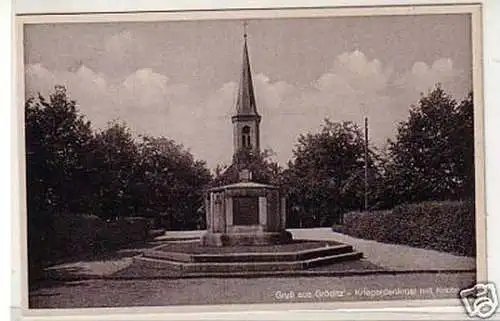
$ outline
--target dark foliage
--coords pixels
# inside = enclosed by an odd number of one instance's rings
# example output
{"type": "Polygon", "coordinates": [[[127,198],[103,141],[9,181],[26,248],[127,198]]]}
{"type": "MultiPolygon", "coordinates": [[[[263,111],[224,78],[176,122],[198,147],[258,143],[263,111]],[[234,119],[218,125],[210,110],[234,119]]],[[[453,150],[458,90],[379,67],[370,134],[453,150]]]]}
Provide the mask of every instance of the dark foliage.
{"type": "Polygon", "coordinates": [[[95,134],[92,155],[92,163],[89,169],[92,171],[93,177],[92,184],[89,188],[93,194],[91,201],[92,212],[104,219],[113,219],[119,217],[134,215],[139,211],[139,206],[137,203],[138,164],[140,157],[138,149],[128,129],[124,124],[116,123],[110,123],[106,129],[95,134]]]}
{"type": "Polygon", "coordinates": [[[215,177],[212,183],[212,186],[219,186],[226,185],[238,182],[240,172],[244,169],[248,169],[252,175],[252,181],[259,183],[280,186],[283,184],[282,179],[282,175],[283,169],[275,162],[270,159],[273,151],[267,150],[257,153],[247,149],[241,149],[234,154],[232,163],[230,166],[220,165],[215,169],[215,177]]]}
{"type": "Polygon", "coordinates": [[[474,199],[474,126],[472,93],[459,104],[438,85],[435,89],[426,96],[422,96],[417,106],[412,106],[408,120],[399,125],[396,140],[390,142],[389,157],[385,166],[385,194],[388,208],[396,204],[436,200],[474,199]]]}
{"type": "MultiPolygon", "coordinates": [[[[238,182],[241,169],[250,169],[253,181],[280,186],[287,198],[289,227],[315,227],[341,223],[345,212],[362,210],[364,197],[364,136],[359,127],[350,122],[337,123],[327,120],[318,132],[300,135],[287,170],[271,160],[272,152],[253,153],[249,150],[237,151],[230,166],[218,165],[213,178],[204,161],[197,160],[182,146],[167,138],[143,137],[135,139],[124,123],[111,123],[103,131],[93,132],[91,125],[79,112],[75,102],[68,98],[65,88],[58,86],[48,99],[41,96],[26,101],[26,156],[29,264],[34,270],[49,258],[63,256],[83,250],[94,250],[104,243],[117,244],[110,235],[120,235],[119,231],[128,228],[123,218],[141,216],[155,222],[152,228],[185,229],[205,228],[203,190],[210,186],[218,186],[238,182]],[[102,228],[88,217],[96,217],[107,225],[106,233],[97,232],[102,228]],[[79,226],[93,226],[81,229],[82,234],[66,235],[61,230],[77,231],[79,226]]],[[[401,204],[433,201],[474,199],[474,127],[472,94],[459,103],[438,86],[411,108],[408,120],[399,125],[396,139],[390,143],[386,154],[382,154],[369,145],[368,155],[369,210],[388,209],[401,204]]],[[[390,214],[392,219],[360,218],[360,224],[346,221],[346,230],[365,238],[369,229],[373,239],[422,246],[425,241],[439,249],[471,254],[473,217],[461,202],[457,205],[429,205],[425,203],[414,207],[398,207],[390,214]],[[424,233],[418,238],[410,230],[420,230],[419,224],[432,227],[433,235],[424,233]],[[462,238],[463,248],[455,244],[454,233],[462,238]],[[446,223],[436,225],[436,219],[446,223]],[[400,213],[416,213],[414,216],[400,213]]]]}
{"type": "Polygon", "coordinates": [[[203,206],[203,191],[211,181],[212,177],[204,162],[195,160],[191,154],[173,141],[165,138],[144,137],[139,145],[139,151],[140,159],[137,165],[137,173],[140,178],[137,182],[138,189],[136,199],[141,210],[141,215],[154,218],[160,227],[179,230],[186,229],[200,229],[206,224],[203,206]]]}
{"type": "Polygon", "coordinates": [[[37,99],[29,99],[26,103],[26,163],[28,188],[28,208],[30,213],[47,213],[53,211],[65,211],[84,212],[88,210],[87,205],[83,200],[90,195],[87,189],[80,189],[81,185],[88,185],[93,137],[90,125],[77,111],[75,102],[69,100],[63,87],[56,87],[55,93],[50,96],[48,101],[40,95],[37,99]],[[73,197],[76,195],[82,195],[82,197],[73,197]]]}
{"type": "Polygon", "coordinates": [[[87,157],[91,154],[93,137],[90,125],[77,111],[75,102],[68,99],[64,87],[56,87],[54,92],[47,100],[41,96],[27,100],[25,114],[26,122],[26,173],[27,195],[28,249],[30,272],[34,272],[49,253],[47,251],[59,251],[53,248],[55,236],[58,231],[54,229],[53,223],[57,214],[72,212],[85,213],[89,209],[87,204],[84,200],[91,197],[91,190],[82,187],[90,185],[89,164],[92,160],[87,157]]]}
{"type": "Polygon", "coordinates": [[[26,161],[29,263],[33,275],[47,260],[84,251],[93,251],[105,244],[116,245],[122,242],[113,241],[113,235],[120,235],[123,240],[134,239],[133,235],[143,232],[133,230],[137,224],[124,223],[123,217],[146,216],[155,220],[158,225],[172,229],[190,229],[203,227],[205,217],[202,206],[202,190],[211,180],[211,175],[204,162],[195,160],[190,153],[171,140],[145,137],[138,141],[134,139],[126,126],[119,123],[110,123],[105,130],[94,133],[89,122],[80,114],[74,101],[70,100],[64,87],[58,86],[48,100],[41,96],[26,101],[26,161]],[[88,221],[82,218],[89,213],[106,222],[106,234],[99,233],[96,226],[93,237],[85,227],[88,221]]]}
{"type": "MultiPolygon", "coordinates": [[[[344,212],[351,210],[360,210],[364,205],[364,170],[365,162],[364,151],[365,145],[363,132],[355,124],[350,122],[336,123],[326,120],[320,132],[313,134],[301,135],[294,151],[294,159],[289,162],[289,167],[284,173],[283,184],[286,189],[289,207],[289,215],[287,219],[291,226],[296,227],[329,226],[333,223],[340,221],[344,212]]],[[[368,160],[369,180],[373,182],[378,181],[379,174],[376,164],[376,156],[373,150],[369,149],[368,160]]]]}
{"type": "Polygon", "coordinates": [[[475,223],[475,210],[473,202],[463,201],[456,201],[452,202],[426,202],[409,205],[400,205],[389,211],[385,211],[362,213],[351,213],[346,216],[344,225],[336,228],[337,231],[359,238],[375,240],[381,242],[399,244],[447,252],[459,255],[474,256],[476,252],[475,223]]]}

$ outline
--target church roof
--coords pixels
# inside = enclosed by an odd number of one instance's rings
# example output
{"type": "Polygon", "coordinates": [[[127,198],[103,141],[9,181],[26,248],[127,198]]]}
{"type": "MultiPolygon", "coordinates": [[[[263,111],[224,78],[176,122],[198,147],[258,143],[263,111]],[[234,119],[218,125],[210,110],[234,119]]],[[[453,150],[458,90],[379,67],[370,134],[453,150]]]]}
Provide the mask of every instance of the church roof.
{"type": "Polygon", "coordinates": [[[236,103],[236,116],[243,115],[253,115],[258,116],[255,99],[253,83],[247,44],[247,37],[246,32],[244,36],[244,41],[243,56],[239,87],[238,92],[236,103]]]}

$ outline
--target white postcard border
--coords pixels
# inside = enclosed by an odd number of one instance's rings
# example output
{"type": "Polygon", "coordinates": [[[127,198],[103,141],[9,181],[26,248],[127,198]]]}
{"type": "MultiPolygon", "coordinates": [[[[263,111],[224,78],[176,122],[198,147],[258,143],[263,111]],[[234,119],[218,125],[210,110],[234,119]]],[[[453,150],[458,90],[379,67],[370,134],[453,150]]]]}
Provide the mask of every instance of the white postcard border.
{"type": "MultiPolygon", "coordinates": [[[[473,30],[474,52],[473,56],[474,72],[474,92],[481,93],[483,77],[480,66],[482,62],[482,37],[477,35],[482,35],[481,13],[476,5],[465,5],[457,6],[444,6],[376,8],[355,8],[287,10],[278,12],[280,17],[304,17],[304,12],[308,11],[306,17],[317,16],[331,16],[336,10],[335,15],[362,15],[364,10],[365,15],[380,14],[421,14],[430,12],[435,13],[456,13],[471,12],[473,17],[473,27],[481,30],[473,30]]],[[[122,21],[147,21],[164,20],[170,18],[185,20],[190,18],[198,20],[209,19],[271,18],[275,10],[247,10],[245,11],[231,11],[230,14],[222,11],[210,12],[174,12],[164,13],[152,12],[144,14],[121,14],[79,15],[78,22],[110,21],[110,19],[118,19],[122,21]]],[[[286,310],[290,308],[303,310],[312,309],[351,309],[359,307],[359,302],[345,302],[339,303],[333,302],[328,304],[312,303],[302,307],[302,304],[284,305],[285,304],[232,306],[228,309],[224,306],[216,306],[188,307],[192,311],[196,310],[198,317],[201,312],[216,313],[222,309],[241,311],[249,309],[273,312],[286,310]]],[[[17,109],[13,127],[17,129],[13,137],[18,143],[13,154],[23,159],[24,142],[23,135],[23,107],[24,85],[22,59],[22,42],[17,39],[15,45],[17,49],[14,59],[19,61],[15,74],[16,86],[22,95],[15,95],[17,109]]],[[[478,213],[485,213],[484,162],[484,150],[485,142],[482,135],[476,135],[476,151],[482,155],[476,161],[478,213]]],[[[456,300],[432,300],[431,302],[423,301],[401,301],[363,302],[363,306],[373,308],[392,307],[402,303],[405,307],[438,306],[444,306],[455,305],[454,311],[460,311],[463,316],[463,311],[456,300]]],[[[31,16],[20,16],[16,28],[21,28],[23,23],[64,22],[75,22],[74,16],[56,14],[48,16],[41,15],[31,16]]],[[[26,321],[32,316],[39,320],[40,316],[49,314],[53,317],[71,314],[73,320],[76,315],[92,317],[88,310],[84,309],[57,310],[44,310],[42,315],[37,311],[25,311],[26,321]]],[[[24,188],[25,182],[14,179],[12,183],[15,191],[20,195],[14,207],[14,216],[19,213],[23,213],[20,219],[12,219],[18,231],[20,226],[25,226],[25,209],[22,208],[20,200],[24,200],[24,188]]],[[[104,309],[100,310],[108,317],[116,316],[120,313],[132,314],[143,319],[135,313],[147,313],[153,315],[158,312],[156,308],[127,308],[125,309],[104,309]]],[[[478,270],[478,280],[487,280],[488,276],[482,273],[486,264],[486,242],[478,242],[478,254],[477,258],[478,270]]],[[[478,236],[484,236],[486,232],[485,223],[486,215],[478,215],[477,228],[478,236]]],[[[481,109],[476,109],[476,132],[486,126],[481,109]]],[[[164,312],[174,313],[178,318],[178,313],[185,312],[186,307],[167,307],[160,309],[164,312]]],[[[24,181],[24,161],[12,163],[16,171],[24,181]]],[[[21,270],[17,270],[18,276],[22,282],[23,288],[27,288],[25,273],[26,268],[21,266],[21,270]]],[[[475,95],[475,106],[483,106],[483,100],[482,95],[475,95]]],[[[20,251],[21,257],[17,258],[16,262],[26,262],[26,251],[20,251]]],[[[26,235],[22,232],[20,236],[23,243],[23,248],[26,248],[26,235]]],[[[27,293],[23,293],[22,306],[27,306],[27,293]]],[[[164,319],[166,314],[161,314],[164,319]]]]}

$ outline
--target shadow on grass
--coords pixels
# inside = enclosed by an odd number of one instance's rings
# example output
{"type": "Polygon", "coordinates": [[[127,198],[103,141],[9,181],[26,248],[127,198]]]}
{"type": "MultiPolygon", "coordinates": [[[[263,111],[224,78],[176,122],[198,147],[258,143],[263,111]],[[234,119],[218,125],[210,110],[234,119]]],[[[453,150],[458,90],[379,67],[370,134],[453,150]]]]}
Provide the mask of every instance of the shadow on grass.
{"type": "Polygon", "coordinates": [[[36,289],[58,286],[64,286],[71,285],[71,282],[87,280],[92,277],[89,272],[85,267],[72,265],[78,262],[83,262],[88,263],[97,262],[114,261],[135,256],[143,253],[144,250],[155,246],[159,243],[152,241],[144,242],[131,244],[124,246],[103,249],[99,251],[89,251],[69,257],[57,258],[59,259],[44,262],[42,266],[41,270],[36,271],[34,277],[30,278],[29,283],[30,291],[36,289]]]}
{"type": "Polygon", "coordinates": [[[88,251],[71,256],[64,257],[49,261],[44,262],[43,267],[49,267],[57,265],[73,263],[82,261],[89,262],[116,260],[141,254],[146,249],[156,246],[158,243],[154,241],[147,241],[145,242],[139,242],[122,246],[118,246],[102,247],[98,249],[90,249],[88,251]]]}

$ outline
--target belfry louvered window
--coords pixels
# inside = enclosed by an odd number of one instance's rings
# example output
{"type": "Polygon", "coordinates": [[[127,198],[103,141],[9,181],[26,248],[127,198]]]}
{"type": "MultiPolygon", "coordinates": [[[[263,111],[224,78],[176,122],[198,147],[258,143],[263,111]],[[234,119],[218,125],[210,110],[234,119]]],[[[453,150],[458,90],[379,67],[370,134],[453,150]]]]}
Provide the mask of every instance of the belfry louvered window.
{"type": "Polygon", "coordinates": [[[242,129],[242,146],[245,148],[250,148],[251,146],[250,128],[249,126],[244,126],[242,129]]]}

